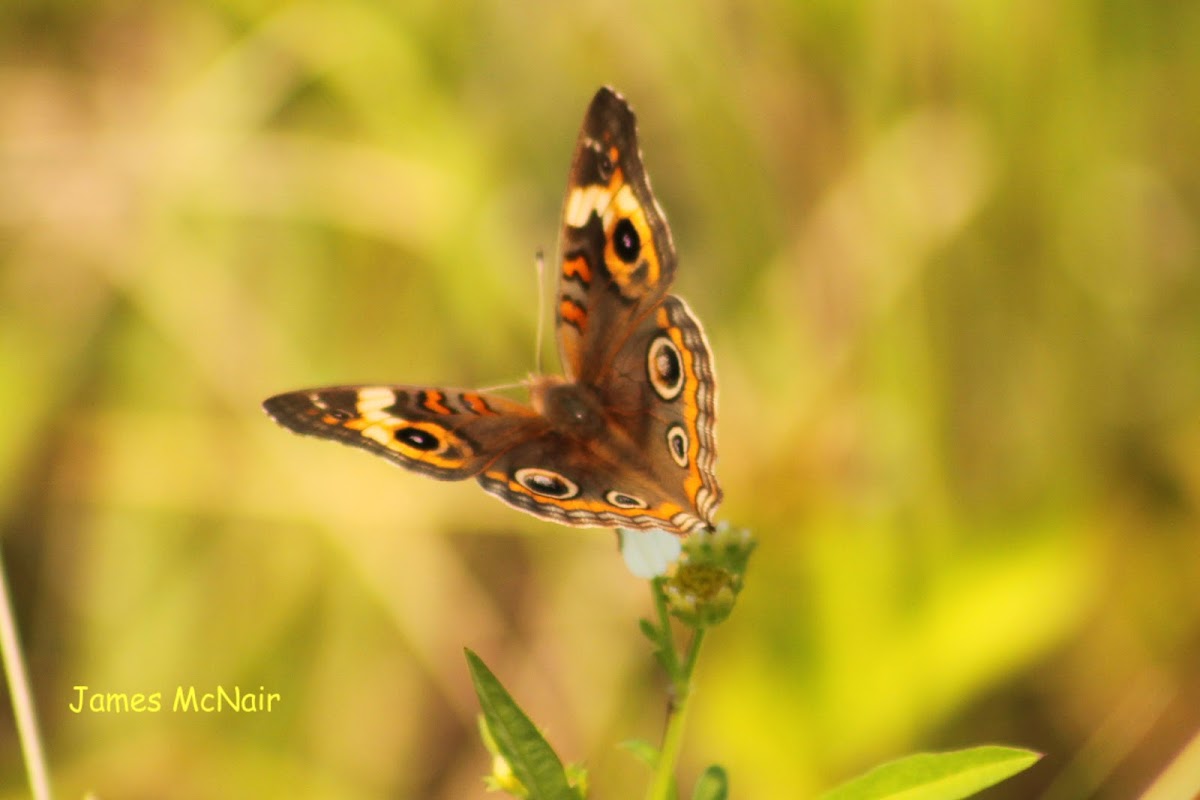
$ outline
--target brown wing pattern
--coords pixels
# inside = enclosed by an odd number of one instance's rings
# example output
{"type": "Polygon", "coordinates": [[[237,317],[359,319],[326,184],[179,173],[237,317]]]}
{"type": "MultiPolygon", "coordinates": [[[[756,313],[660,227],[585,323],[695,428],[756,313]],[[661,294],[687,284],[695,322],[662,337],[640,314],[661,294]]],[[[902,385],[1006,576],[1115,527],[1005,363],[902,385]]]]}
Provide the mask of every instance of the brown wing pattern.
{"type": "Polygon", "coordinates": [[[300,434],[335,440],[377,454],[403,467],[442,480],[460,480],[476,475],[496,456],[519,443],[541,435],[549,426],[532,408],[494,394],[465,390],[402,386],[338,386],[289,392],[271,397],[262,406],[276,422],[300,434]]]}
{"type": "Polygon", "coordinates": [[[621,95],[606,86],[597,92],[586,113],[574,153],[562,218],[562,260],[556,318],[560,355],[567,378],[589,384],[602,374],[638,320],[657,304],[671,285],[676,265],[675,250],[665,218],[651,192],[638,147],[634,113],[621,95]]]}

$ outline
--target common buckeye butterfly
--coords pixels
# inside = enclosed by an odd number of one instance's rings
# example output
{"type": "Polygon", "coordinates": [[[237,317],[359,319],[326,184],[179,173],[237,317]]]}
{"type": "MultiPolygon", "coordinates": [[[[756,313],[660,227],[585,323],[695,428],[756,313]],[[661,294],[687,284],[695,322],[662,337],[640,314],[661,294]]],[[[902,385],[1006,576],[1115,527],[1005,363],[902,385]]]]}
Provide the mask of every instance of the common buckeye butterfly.
{"type": "Polygon", "coordinates": [[[683,300],[667,293],[676,270],[676,253],[664,215],[653,196],[637,144],[635,116],[621,94],[605,86],[596,93],[586,113],[575,148],[562,217],[562,256],[555,317],[558,347],[565,376],[534,375],[527,382],[530,406],[489,391],[407,386],[336,386],[283,393],[262,403],[273,420],[298,433],[339,441],[374,453],[408,469],[442,480],[477,479],[484,489],[522,511],[568,525],[660,529],[680,534],[709,529],[722,495],[714,474],[716,387],[712,358],[701,326],[683,300]]]}

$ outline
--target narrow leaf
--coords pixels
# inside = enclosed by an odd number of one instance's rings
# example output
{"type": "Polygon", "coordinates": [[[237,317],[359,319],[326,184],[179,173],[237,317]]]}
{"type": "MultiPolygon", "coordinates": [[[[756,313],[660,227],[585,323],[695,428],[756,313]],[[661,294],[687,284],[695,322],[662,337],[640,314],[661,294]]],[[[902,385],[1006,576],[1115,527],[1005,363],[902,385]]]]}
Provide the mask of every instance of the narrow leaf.
{"type": "Polygon", "coordinates": [[[532,800],[579,800],[578,794],[569,786],[562,763],[549,744],[484,663],[474,652],[466,648],[465,653],[474,686],[489,729],[500,752],[508,762],[514,774],[527,789],[532,800]]]}
{"type": "Polygon", "coordinates": [[[706,769],[697,782],[693,794],[693,800],[728,800],[728,780],[725,770],[718,765],[711,765],[706,769]]]}
{"type": "Polygon", "coordinates": [[[1028,750],[998,746],[982,746],[953,752],[917,754],[884,764],[822,796],[822,800],[957,800],[971,795],[1026,769],[1040,759],[1041,755],[1028,750]]]}
{"type": "Polygon", "coordinates": [[[657,767],[660,755],[660,751],[654,746],[644,740],[638,739],[632,739],[621,742],[619,746],[628,751],[641,762],[653,770],[657,767]]]}

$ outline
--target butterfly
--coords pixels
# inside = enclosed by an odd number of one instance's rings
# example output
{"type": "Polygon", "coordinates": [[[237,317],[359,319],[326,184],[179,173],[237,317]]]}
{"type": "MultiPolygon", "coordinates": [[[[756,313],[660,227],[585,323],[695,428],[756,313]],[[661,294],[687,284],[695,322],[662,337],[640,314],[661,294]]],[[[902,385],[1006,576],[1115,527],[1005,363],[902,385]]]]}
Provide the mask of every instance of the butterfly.
{"type": "Polygon", "coordinates": [[[566,525],[658,529],[680,534],[709,530],[722,493],[715,476],[716,383],[713,362],[702,327],[683,299],[667,294],[677,266],[674,244],[663,213],[652,194],[637,141],[635,116],[624,97],[606,86],[596,93],[586,112],[575,147],[562,216],[561,257],[555,318],[557,343],[564,375],[535,375],[528,378],[529,405],[494,392],[398,385],[340,386],[293,391],[270,397],[262,406],[275,421],[296,433],[334,440],[375,453],[410,470],[443,480],[476,479],[484,489],[522,511],[566,525]]]}

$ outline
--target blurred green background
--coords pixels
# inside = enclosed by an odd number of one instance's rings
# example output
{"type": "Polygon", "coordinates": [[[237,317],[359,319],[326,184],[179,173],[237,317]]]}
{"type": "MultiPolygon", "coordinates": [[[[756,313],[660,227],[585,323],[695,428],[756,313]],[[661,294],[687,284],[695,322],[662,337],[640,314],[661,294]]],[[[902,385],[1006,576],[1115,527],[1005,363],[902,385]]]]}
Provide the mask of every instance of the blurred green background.
{"type": "MultiPolygon", "coordinates": [[[[676,287],[705,323],[719,371],[721,515],[761,540],[740,608],[708,641],[685,756],[685,786],[711,760],[728,766],[737,798],[803,798],[883,760],[913,751],[1000,741],[1045,751],[1045,761],[988,798],[1136,797],[1200,729],[1200,3],[1101,2],[507,3],[19,2],[0,9],[0,458],[4,553],[60,797],[464,798],[481,796],[485,757],[461,647],[477,649],[567,757],[591,765],[595,798],[640,796],[646,773],[616,742],[660,735],[663,688],[634,622],[649,610],[646,586],[626,573],[607,531],[561,529],[506,508],[471,484],[438,484],[348,449],[293,436],[271,424],[257,404],[279,390],[354,380],[476,386],[520,380],[532,367],[537,310],[533,253],[554,248],[570,153],[585,106],[599,84],[618,86],[637,110],[645,159],[681,254],[676,287]],[[272,714],[71,714],[72,686],[127,693],[222,685],[282,693],[272,714]]],[[[24,776],[8,711],[0,723],[0,797],[24,797],[24,776]]]]}

